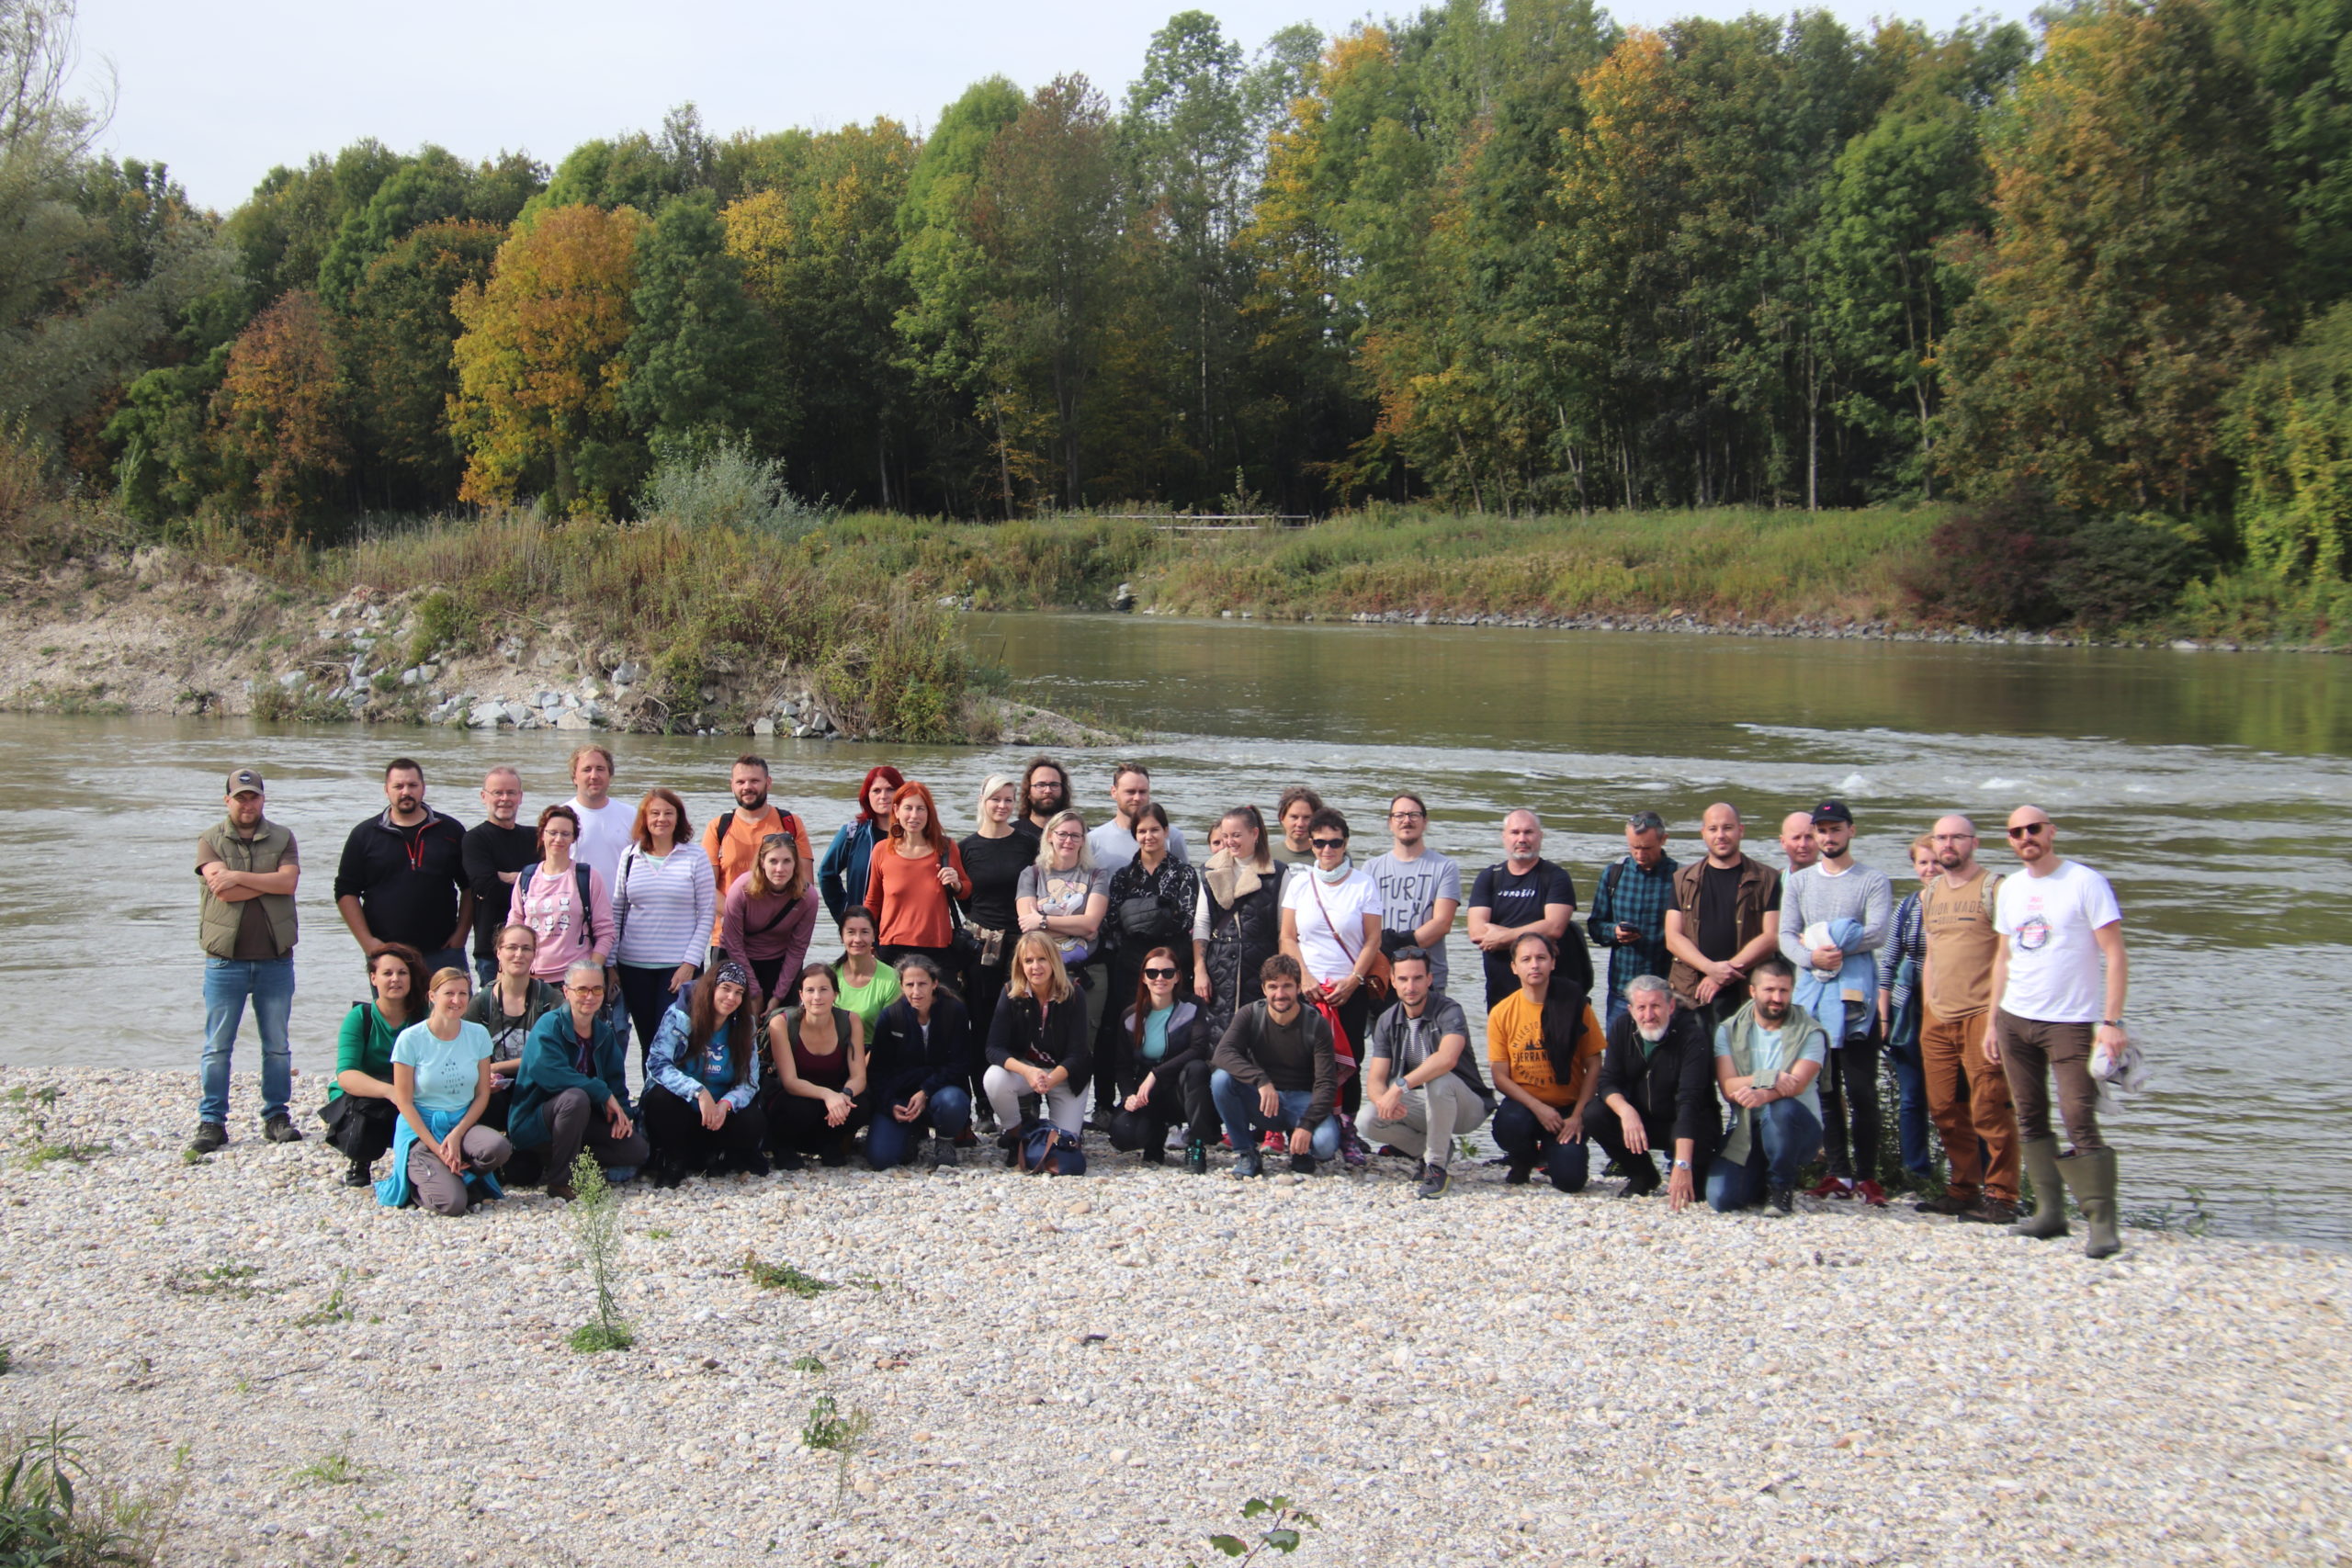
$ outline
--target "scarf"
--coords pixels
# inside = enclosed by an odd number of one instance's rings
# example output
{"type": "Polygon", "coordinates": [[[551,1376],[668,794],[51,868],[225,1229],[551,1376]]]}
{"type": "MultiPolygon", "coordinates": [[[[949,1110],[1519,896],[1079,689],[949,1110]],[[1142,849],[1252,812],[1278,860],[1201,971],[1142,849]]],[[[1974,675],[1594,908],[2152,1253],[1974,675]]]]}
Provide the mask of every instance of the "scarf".
{"type": "Polygon", "coordinates": [[[1230,908],[1241,898],[1256,891],[1263,883],[1256,863],[1237,861],[1229,850],[1219,849],[1208,860],[1202,873],[1202,879],[1219,906],[1230,908]]]}

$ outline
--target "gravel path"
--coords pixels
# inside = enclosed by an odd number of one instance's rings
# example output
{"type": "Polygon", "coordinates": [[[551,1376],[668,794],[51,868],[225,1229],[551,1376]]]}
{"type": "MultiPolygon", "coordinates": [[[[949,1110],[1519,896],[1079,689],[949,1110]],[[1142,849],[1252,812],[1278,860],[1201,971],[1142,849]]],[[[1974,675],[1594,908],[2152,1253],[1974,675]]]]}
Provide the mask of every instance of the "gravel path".
{"type": "Polygon", "coordinates": [[[187,1165],[189,1075],[0,1068],[0,1334],[15,1362],[0,1382],[0,1419],[26,1428],[62,1416],[137,1487],[175,1495],[167,1564],[1168,1564],[1222,1560],[1204,1544],[1250,1497],[1286,1494],[1319,1517],[1295,1564],[2326,1562],[2352,1554],[2351,1258],[2311,1249],[2132,1232],[2120,1259],[1838,1203],[1781,1219],[1666,1213],[1663,1201],[1508,1189],[1478,1168],[1440,1203],[1415,1201],[1398,1160],[1360,1177],[1199,1179],[1104,1153],[1083,1179],[1025,1179],[996,1168],[876,1174],[855,1169],[623,1192],[622,1303],[638,1347],[587,1358],[563,1343],[592,1305],[561,1204],[526,1195],[455,1221],[387,1211],[337,1184],[329,1150],[262,1143],[241,1077],[230,1149],[187,1165]],[[798,1437],[823,1395],[872,1426],[847,1466],[798,1437]],[[834,1285],[806,1299],[746,1279],[747,1252],[834,1285]],[[101,1144],[91,1158],[28,1159],[38,1144],[101,1144]]]}

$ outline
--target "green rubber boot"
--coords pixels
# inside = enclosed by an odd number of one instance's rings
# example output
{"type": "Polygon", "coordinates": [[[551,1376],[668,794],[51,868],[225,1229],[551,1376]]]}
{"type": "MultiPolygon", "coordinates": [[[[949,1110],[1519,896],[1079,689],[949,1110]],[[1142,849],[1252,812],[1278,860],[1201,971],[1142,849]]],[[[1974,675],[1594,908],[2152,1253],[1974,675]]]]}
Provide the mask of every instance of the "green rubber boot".
{"type": "Polygon", "coordinates": [[[2117,1167],[2115,1152],[2109,1147],[2065,1156],[2057,1162],[2086,1219],[2087,1234],[2084,1255],[2093,1259],[2107,1258],[2120,1250],[2116,1205],[2117,1167]]]}
{"type": "Polygon", "coordinates": [[[2055,1138],[2044,1138],[2022,1143],[2021,1161],[2031,1185],[2036,1204],[2031,1213],[2019,1218],[2009,1226],[2013,1235],[2032,1239],[2046,1239],[2068,1235],[2064,1200],[2065,1187],[2061,1175],[2055,1138]]]}

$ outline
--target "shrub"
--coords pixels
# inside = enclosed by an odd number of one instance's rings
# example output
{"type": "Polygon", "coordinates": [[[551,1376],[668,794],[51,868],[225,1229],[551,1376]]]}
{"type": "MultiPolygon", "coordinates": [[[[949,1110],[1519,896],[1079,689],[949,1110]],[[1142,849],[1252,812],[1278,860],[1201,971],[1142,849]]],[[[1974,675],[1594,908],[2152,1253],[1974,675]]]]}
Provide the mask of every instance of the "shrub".
{"type": "Polygon", "coordinates": [[[2063,541],[2063,554],[2050,578],[2066,619],[2098,630],[2144,621],[2172,607],[2192,578],[2209,563],[2203,542],[2190,528],[2161,517],[2120,515],[2088,519],[2063,541]]]}
{"type": "Polygon", "coordinates": [[[1907,576],[1905,588],[1923,613],[1979,626],[2037,628],[2056,625],[2067,611],[2057,592],[2053,577],[2068,559],[2075,520],[2055,510],[2041,491],[2021,484],[1994,498],[1959,511],[1935,528],[1928,539],[1928,560],[1907,576]]]}
{"type": "Polygon", "coordinates": [[[831,519],[835,509],[802,502],[787,488],[781,461],[755,455],[747,440],[725,438],[704,449],[677,451],[659,462],[639,493],[637,505],[640,516],[678,522],[688,526],[728,526],[789,538],[802,537],[831,519]]]}
{"type": "Polygon", "coordinates": [[[571,1181],[575,1192],[569,1213],[595,1290],[595,1318],[573,1332],[568,1341],[575,1352],[593,1354],[611,1349],[628,1349],[634,1337],[618,1314],[612,1289],[619,1251],[619,1231],[616,1198],[594,1156],[583,1150],[574,1162],[571,1181]]]}
{"type": "Polygon", "coordinates": [[[113,1495],[96,1477],[74,1433],[53,1423],[45,1433],[0,1445],[0,1563],[52,1564],[60,1568],[128,1568],[153,1563],[160,1542],[164,1509],[156,1504],[113,1495]]]}

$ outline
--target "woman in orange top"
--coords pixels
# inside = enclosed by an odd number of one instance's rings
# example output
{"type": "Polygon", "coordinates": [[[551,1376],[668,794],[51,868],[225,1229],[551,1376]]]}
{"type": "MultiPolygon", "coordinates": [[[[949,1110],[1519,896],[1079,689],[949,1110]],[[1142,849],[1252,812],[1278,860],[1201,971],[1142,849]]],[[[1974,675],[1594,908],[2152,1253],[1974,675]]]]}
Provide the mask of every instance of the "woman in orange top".
{"type": "Polygon", "coordinates": [[[893,795],[888,839],[874,846],[864,905],[876,915],[879,958],[892,966],[910,953],[927,956],[946,975],[961,972],[953,960],[954,925],[950,904],[968,886],[959,850],[942,829],[930,791],[920,782],[907,781],[893,795]]]}
{"type": "Polygon", "coordinates": [[[1500,1100],[1491,1134],[1507,1157],[1507,1184],[1526,1184],[1535,1165],[1542,1163],[1552,1184],[1561,1191],[1582,1191],[1589,1176],[1589,1147],[1583,1126],[1596,1087],[1605,1036],[1587,998],[1555,976],[1556,948],[1539,932],[1528,931],[1512,943],[1512,969],[1521,987],[1488,1012],[1488,1055],[1500,1100]]]}

